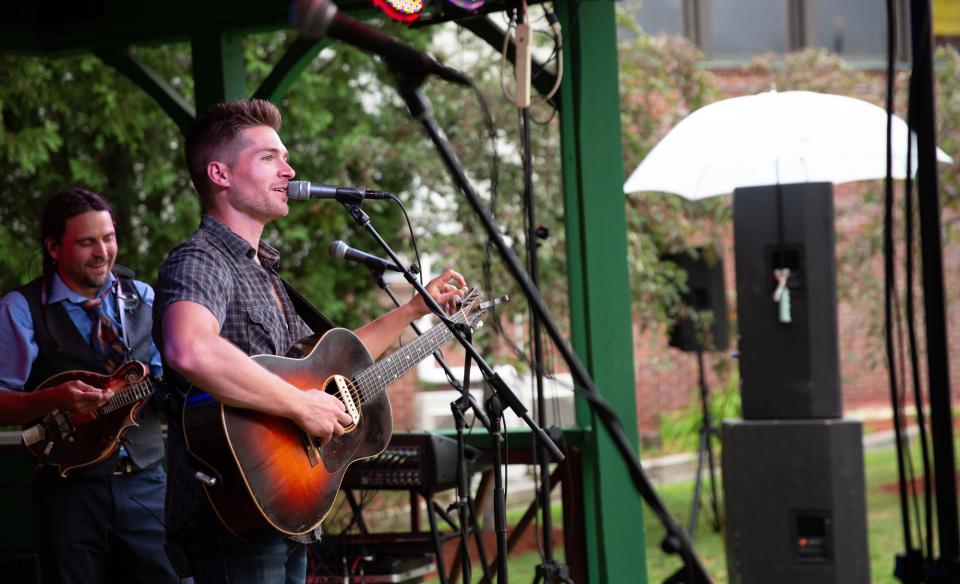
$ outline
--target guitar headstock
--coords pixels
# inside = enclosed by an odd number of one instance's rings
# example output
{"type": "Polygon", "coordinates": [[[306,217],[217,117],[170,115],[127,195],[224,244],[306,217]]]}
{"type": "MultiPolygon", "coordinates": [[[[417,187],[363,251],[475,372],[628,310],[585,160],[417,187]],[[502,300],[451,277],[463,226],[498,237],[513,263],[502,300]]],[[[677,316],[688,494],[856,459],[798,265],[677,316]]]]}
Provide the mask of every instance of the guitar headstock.
{"type": "Polygon", "coordinates": [[[464,323],[474,329],[482,326],[481,315],[494,305],[509,301],[509,297],[505,295],[499,298],[484,301],[482,296],[478,288],[474,287],[468,291],[461,303],[459,314],[462,318],[464,323]]]}

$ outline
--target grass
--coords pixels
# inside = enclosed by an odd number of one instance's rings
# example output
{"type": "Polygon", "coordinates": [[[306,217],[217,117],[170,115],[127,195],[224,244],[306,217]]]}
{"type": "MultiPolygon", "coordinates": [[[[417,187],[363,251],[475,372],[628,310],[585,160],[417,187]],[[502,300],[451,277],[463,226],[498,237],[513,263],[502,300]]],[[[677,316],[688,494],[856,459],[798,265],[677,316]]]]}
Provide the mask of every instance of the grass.
{"type": "MultiPolygon", "coordinates": [[[[893,576],[894,557],[903,551],[903,539],[898,496],[895,490],[887,491],[881,490],[882,486],[895,484],[897,480],[895,451],[891,448],[867,453],[865,462],[867,488],[868,536],[872,584],[892,584],[900,582],[893,576]]],[[[703,506],[695,544],[695,550],[715,584],[727,583],[725,553],[722,535],[712,532],[709,511],[703,506]]],[[[648,580],[651,584],[662,582],[682,565],[678,557],[665,554],[658,548],[665,531],[650,510],[645,507],[645,540],[648,580]]],[[[693,488],[693,480],[658,487],[658,492],[675,520],[682,525],[686,525],[693,488]]],[[[526,583],[533,582],[536,566],[541,562],[537,552],[509,556],[509,577],[511,582],[526,583]]],[[[555,521],[559,524],[560,515],[558,506],[554,510],[555,521]]],[[[562,559],[562,548],[557,555],[562,559]]],[[[479,582],[475,572],[473,580],[479,582]]]]}

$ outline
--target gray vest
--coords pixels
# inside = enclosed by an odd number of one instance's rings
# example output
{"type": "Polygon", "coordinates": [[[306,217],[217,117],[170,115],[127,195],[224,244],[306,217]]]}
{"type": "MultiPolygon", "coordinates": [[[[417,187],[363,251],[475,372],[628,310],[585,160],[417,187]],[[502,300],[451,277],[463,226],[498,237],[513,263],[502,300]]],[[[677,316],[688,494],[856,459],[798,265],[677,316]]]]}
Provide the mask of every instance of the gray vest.
{"type": "MultiPolygon", "coordinates": [[[[78,331],[62,304],[46,305],[42,303],[43,278],[38,278],[18,290],[26,299],[32,316],[39,353],[24,388],[30,392],[46,379],[63,371],[84,370],[107,374],[100,358],[78,331]]],[[[123,304],[124,335],[131,349],[125,360],[136,360],[149,364],[152,351],[151,329],[152,325],[152,310],[140,296],[131,279],[118,276],[124,296],[131,299],[123,304]]],[[[138,421],[140,426],[129,428],[124,434],[122,442],[134,464],[141,469],[155,465],[163,458],[164,450],[157,407],[152,396],[141,409],[138,421]]],[[[116,455],[97,464],[77,471],[70,476],[90,476],[111,474],[117,462],[116,455]]]]}

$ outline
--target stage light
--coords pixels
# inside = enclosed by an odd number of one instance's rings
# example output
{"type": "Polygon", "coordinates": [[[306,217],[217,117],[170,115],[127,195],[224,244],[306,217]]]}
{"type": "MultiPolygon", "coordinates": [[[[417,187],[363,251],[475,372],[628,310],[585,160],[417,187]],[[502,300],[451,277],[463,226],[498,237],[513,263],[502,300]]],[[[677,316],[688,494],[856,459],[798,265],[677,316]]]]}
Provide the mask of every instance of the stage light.
{"type": "Polygon", "coordinates": [[[372,0],[374,4],[382,10],[391,18],[398,21],[406,23],[412,22],[421,16],[424,6],[424,0],[372,0]]]}
{"type": "Polygon", "coordinates": [[[447,0],[452,4],[462,9],[469,11],[473,11],[478,9],[484,5],[485,0],[447,0]]]}

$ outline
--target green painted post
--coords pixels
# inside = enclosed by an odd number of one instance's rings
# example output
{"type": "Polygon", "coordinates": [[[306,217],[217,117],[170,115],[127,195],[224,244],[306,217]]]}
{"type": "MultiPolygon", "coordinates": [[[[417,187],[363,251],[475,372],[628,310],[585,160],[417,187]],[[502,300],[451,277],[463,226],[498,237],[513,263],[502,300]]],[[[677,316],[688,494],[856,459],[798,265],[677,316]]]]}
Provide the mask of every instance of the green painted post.
{"type": "Polygon", "coordinates": [[[243,52],[243,34],[230,32],[209,32],[196,34],[191,37],[196,113],[201,114],[220,101],[242,99],[247,96],[243,52]]]}
{"type": "MultiPolygon", "coordinates": [[[[630,290],[626,257],[627,244],[618,75],[616,45],[615,5],[609,0],[582,0],[578,3],[557,3],[565,38],[564,57],[568,67],[562,90],[561,135],[570,298],[573,345],[593,377],[600,392],[619,415],[627,435],[638,447],[630,290]]],[[[633,484],[622,459],[584,401],[578,399],[577,422],[587,430],[582,481],[585,501],[585,539],[590,583],[647,582],[642,499],[633,484]]]]}

